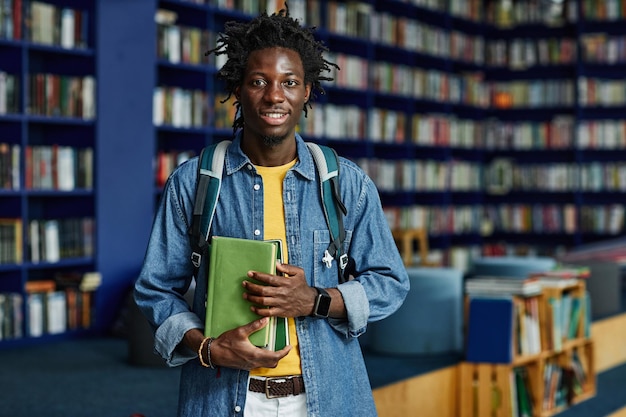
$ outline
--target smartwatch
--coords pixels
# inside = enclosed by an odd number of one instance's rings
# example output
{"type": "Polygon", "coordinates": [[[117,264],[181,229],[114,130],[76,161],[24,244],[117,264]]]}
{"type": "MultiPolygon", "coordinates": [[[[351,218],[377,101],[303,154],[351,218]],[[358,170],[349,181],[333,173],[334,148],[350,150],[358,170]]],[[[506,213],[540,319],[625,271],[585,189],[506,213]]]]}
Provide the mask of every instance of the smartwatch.
{"type": "Polygon", "coordinates": [[[322,318],[327,318],[329,315],[331,301],[331,297],[325,289],[317,287],[313,287],[317,290],[318,294],[316,297],[312,316],[322,318]]]}

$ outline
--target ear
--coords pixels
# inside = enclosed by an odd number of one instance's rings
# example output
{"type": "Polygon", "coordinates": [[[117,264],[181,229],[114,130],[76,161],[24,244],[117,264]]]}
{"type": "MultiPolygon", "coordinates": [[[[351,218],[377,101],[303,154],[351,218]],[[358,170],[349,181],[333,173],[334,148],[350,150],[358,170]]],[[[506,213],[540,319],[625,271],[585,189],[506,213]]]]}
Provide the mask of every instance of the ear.
{"type": "Polygon", "coordinates": [[[236,98],[238,102],[240,98],[240,88],[239,86],[235,88],[234,93],[234,94],[236,98]]]}
{"type": "Polygon", "coordinates": [[[307,83],[305,87],[305,103],[309,103],[307,102],[309,101],[312,88],[312,84],[311,83],[307,83]]]}

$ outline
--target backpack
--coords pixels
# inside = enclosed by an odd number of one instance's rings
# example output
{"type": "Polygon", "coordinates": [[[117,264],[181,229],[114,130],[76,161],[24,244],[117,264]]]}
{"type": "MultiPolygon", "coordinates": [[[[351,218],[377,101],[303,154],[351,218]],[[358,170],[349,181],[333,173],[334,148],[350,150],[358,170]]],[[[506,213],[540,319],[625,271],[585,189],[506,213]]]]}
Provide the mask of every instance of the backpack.
{"type": "MultiPolygon", "coordinates": [[[[339,283],[346,282],[349,278],[354,269],[354,261],[346,254],[342,253],[345,231],[342,217],[348,213],[341,199],[339,189],[339,158],[336,152],[332,148],[310,142],[306,143],[314,159],[321,184],[320,191],[320,196],[330,234],[331,240],[322,260],[329,269],[332,265],[333,258],[338,262],[339,283]]],[[[211,226],[220,192],[224,161],[226,150],[232,141],[225,140],[215,144],[210,145],[202,149],[199,157],[196,192],[193,211],[192,224],[189,231],[192,249],[191,259],[194,267],[196,277],[203,256],[208,253],[211,226]]]]}

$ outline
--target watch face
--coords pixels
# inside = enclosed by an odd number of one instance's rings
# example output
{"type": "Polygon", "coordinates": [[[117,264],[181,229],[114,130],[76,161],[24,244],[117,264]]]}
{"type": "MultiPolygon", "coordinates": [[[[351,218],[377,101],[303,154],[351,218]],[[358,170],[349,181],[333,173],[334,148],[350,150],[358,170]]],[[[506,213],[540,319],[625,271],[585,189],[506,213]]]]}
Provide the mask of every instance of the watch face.
{"type": "Polygon", "coordinates": [[[331,297],[327,294],[320,293],[316,300],[315,311],[315,315],[321,317],[328,317],[329,311],[330,309],[331,297]]]}

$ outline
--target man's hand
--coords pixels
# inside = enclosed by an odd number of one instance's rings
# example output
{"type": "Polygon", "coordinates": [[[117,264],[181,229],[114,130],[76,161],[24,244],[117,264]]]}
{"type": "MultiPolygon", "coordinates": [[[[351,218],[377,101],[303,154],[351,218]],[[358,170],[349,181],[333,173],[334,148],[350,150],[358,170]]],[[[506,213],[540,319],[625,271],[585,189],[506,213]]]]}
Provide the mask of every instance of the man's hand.
{"type": "MultiPolygon", "coordinates": [[[[279,361],[288,354],[292,347],[288,346],[277,352],[263,349],[253,345],[249,340],[249,335],[258,330],[266,326],[268,322],[268,318],[262,318],[243,326],[225,332],[212,342],[210,351],[211,357],[211,363],[216,366],[222,366],[232,368],[249,370],[260,367],[273,368],[277,366],[279,361]]],[[[203,333],[200,329],[191,329],[185,333],[183,341],[190,349],[197,351],[205,337],[203,333]]],[[[207,361],[207,350],[205,347],[201,353],[206,363],[207,361]]]]}
{"type": "Polygon", "coordinates": [[[273,368],[277,366],[280,359],[286,356],[292,347],[288,346],[279,351],[275,352],[257,347],[250,343],[249,339],[249,335],[258,330],[266,326],[269,320],[265,318],[254,321],[248,324],[229,331],[225,332],[213,341],[211,345],[211,360],[214,365],[248,370],[260,367],[273,368]]]}
{"type": "Polygon", "coordinates": [[[278,275],[273,275],[252,271],[248,272],[248,277],[261,282],[266,285],[256,284],[250,281],[244,281],[243,285],[246,290],[243,297],[252,303],[251,310],[261,316],[297,317],[306,316],[312,313],[317,291],[308,285],[303,269],[292,265],[278,263],[276,267],[278,275]]]}

